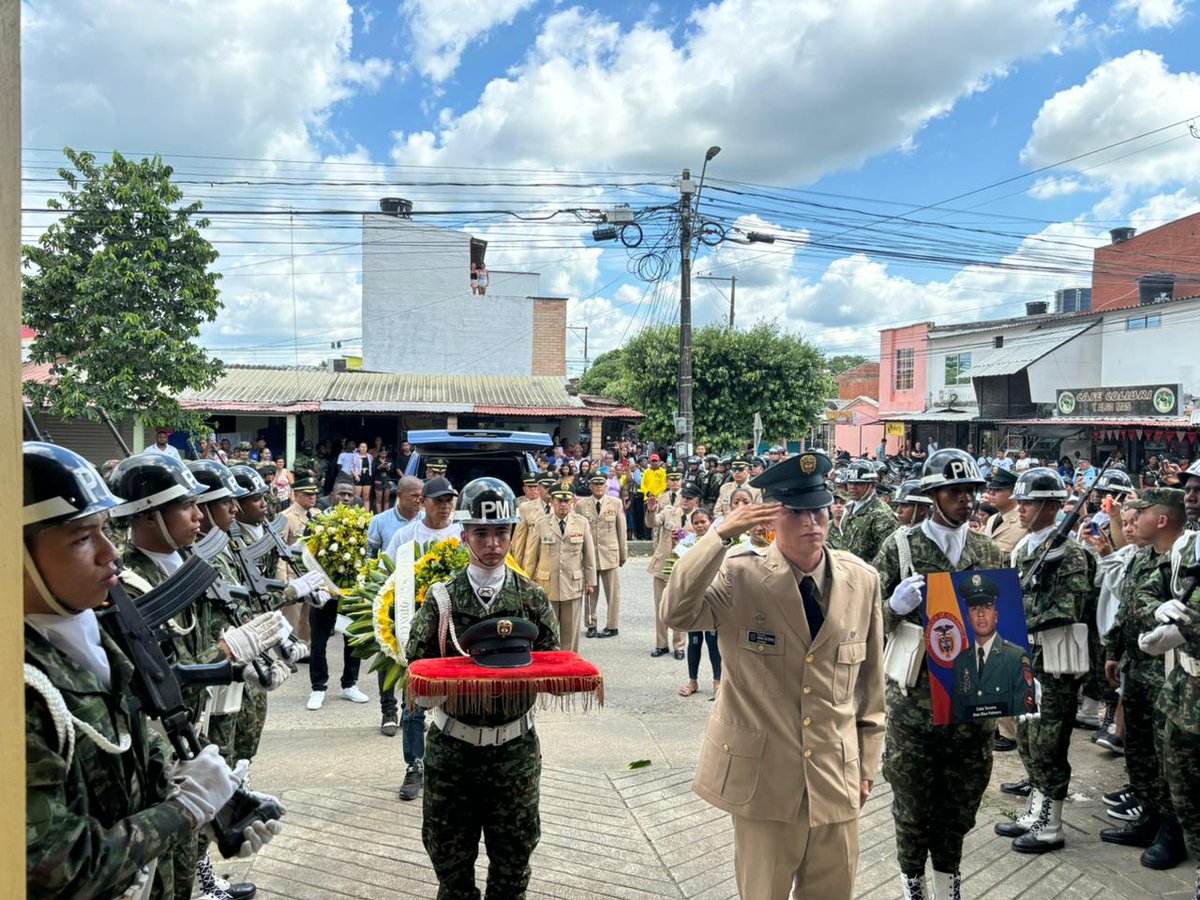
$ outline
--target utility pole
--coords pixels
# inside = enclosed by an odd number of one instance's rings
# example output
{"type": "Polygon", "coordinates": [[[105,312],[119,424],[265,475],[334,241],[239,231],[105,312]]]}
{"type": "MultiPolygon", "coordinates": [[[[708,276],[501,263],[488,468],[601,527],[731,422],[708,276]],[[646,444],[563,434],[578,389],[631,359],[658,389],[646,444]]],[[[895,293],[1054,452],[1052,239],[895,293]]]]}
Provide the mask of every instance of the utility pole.
{"type": "Polygon", "coordinates": [[[691,178],[689,169],[683,169],[680,185],[681,256],[680,271],[681,275],[680,298],[680,347],[678,389],[678,418],[675,430],[684,446],[682,452],[676,452],[677,459],[690,453],[693,438],[692,355],[691,276],[692,214],[692,199],[695,192],[695,185],[691,178]]]}
{"type": "Polygon", "coordinates": [[[588,349],[588,330],[590,326],[568,326],[565,327],[570,331],[583,331],[583,350],[584,370],[587,370],[589,362],[588,349]]]}
{"type": "Polygon", "coordinates": [[[718,281],[727,281],[730,283],[729,310],[727,327],[730,331],[734,330],[735,314],[736,280],[736,276],[720,276],[704,275],[698,277],[699,280],[718,281]]]}

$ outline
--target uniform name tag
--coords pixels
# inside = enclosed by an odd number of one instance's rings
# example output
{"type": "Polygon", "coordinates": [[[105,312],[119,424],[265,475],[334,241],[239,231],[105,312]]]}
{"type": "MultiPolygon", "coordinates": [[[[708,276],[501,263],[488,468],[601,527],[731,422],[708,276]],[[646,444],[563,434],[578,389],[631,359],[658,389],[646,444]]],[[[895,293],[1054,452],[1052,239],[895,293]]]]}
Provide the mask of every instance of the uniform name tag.
{"type": "Polygon", "coordinates": [[[551,535],[544,535],[542,538],[542,544],[552,544],[556,543],[556,538],[551,535]]]}
{"type": "Polygon", "coordinates": [[[755,631],[747,631],[747,640],[753,644],[760,644],[768,646],[775,646],[776,642],[776,637],[774,634],[755,631]]]}

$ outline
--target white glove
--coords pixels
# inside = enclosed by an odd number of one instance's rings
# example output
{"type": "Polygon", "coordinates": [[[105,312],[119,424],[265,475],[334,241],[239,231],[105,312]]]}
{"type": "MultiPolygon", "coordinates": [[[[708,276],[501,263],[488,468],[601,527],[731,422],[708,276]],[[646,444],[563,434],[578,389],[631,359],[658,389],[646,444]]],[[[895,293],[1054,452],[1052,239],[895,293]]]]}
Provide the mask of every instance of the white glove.
{"type": "Polygon", "coordinates": [[[286,654],[288,661],[292,663],[297,663],[306,657],[310,655],[310,647],[306,642],[295,637],[291,642],[284,646],[284,650],[286,654]]]}
{"type": "Polygon", "coordinates": [[[252,664],[248,664],[244,667],[242,677],[246,686],[264,692],[269,692],[273,691],[283,684],[291,675],[291,669],[287,663],[282,660],[274,660],[267,670],[268,684],[263,685],[258,676],[252,664]]]}
{"type": "Polygon", "coordinates": [[[925,583],[925,574],[914,574],[905,579],[898,584],[890,596],[888,603],[893,612],[901,616],[906,616],[922,604],[922,589],[925,583]]]}
{"type": "Polygon", "coordinates": [[[1161,624],[1151,631],[1140,635],[1138,640],[1139,646],[1142,651],[1154,656],[1161,656],[1172,650],[1185,644],[1186,641],[1177,624],[1161,624]]]}
{"type": "Polygon", "coordinates": [[[1187,624],[1192,622],[1192,615],[1188,607],[1177,599],[1170,599],[1161,604],[1154,612],[1155,621],[1165,624],[1187,624]]]}
{"type": "Polygon", "coordinates": [[[245,664],[262,652],[279,643],[289,626],[282,613],[277,610],[258,615],[242,626],[229,629],[222,633],[221,639],[225,646],[232,661],[245,664]]]}
{"type": "Polygon", "coordinates": [[[1017,716],[1017,722],[1029,722],[1038,720],[1041,716],[1042,696],[1042,688],[1040,680],[1034,678],[1034,690],[1036,711],[1032,713],[1025,713],[1017,716]]]}
{"type": "Polygon", "coordinates": [[[209,744],[194,759],[176,761],[170,775],[174,790],[172,796],[182,804],[195,829],[208,824],[230,799],[238,787],[238,783],[229,767],[220,755],[217,746],[209,744]]]}
{"type": "Polygon", "coordinates": [[[325,585],[325,579],[322,573],[313,571],[298,577],[289,582],[285,589],[285,595],[290,598],[306,600],[314,608],[320,609],[329,601],[331,595],[325,585]]]}
{"type": "Polygon", "coordinates": [[[281,832],[283,828],[282,824],[277,818],[265,821],[257,821],[243,830],[244,841],[237,852],[238,857],[245,858],[257,853],[267,844],[271,841],[273,837],[281,832]]]}

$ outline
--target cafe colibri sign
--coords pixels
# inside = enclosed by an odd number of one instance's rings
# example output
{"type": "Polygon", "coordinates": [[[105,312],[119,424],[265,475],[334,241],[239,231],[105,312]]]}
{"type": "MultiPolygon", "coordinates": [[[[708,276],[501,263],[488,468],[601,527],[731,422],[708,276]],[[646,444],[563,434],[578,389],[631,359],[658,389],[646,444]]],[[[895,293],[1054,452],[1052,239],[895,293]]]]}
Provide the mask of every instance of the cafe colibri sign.
{"type": "Polygon", "coordinates": [[[1056,396],[1057,415],[1064,417],[1101,416],[1163,416],[1178,415],[1181,384],[1113,387],[1109,388],[1086,388],[1058,390],[1056,396]]]}

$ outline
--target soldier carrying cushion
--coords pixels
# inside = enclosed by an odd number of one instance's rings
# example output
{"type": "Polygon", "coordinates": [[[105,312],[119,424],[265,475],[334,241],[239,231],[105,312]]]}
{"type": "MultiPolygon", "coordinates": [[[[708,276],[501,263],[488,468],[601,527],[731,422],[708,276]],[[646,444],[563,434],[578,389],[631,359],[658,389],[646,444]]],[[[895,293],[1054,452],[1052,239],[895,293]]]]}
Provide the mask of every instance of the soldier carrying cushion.
{"type": "MultiPolygon", "coordinates": [[[[475,882],[475,862],[482,833],[489,858],[487,894],[492,897],[523,898],[530,876],[529,860],[540,838],[539,802],[541,758],[530,698],[523,708],[482,712],[460,708],[451,700],[433,709],[425,753],[425,789],[422,837],[438,880],[438,897],[460,900],[481,896],[475,882]]],[[[470,556],[470,565],[440,586],[431,586],[425,603],[416,611],[406,649],[408,660],[454,655],[438,637],[442,622],[464,636],[471,627],[485,621],[526,619],[535,631],[531,648],[540,651],[560,649],[558,623],[545,591],[504,565],[517,515],[512,490],[495,478],[480,478],[464,487],[459,504],[464,543],[470,556]]]]}
{"type": "Polygon", "coordinates": [[[874,562],[882,581],[884,626],[893,647],[888,660],[919,660],[918,664],[889,666],[887,692],[887,735],[883,771],[892,787],[897,851],[905,900],[925,900],[925,862],[933,862],[933,896],[942,900],[961,896],[960,865],[965,834],[974,826],[976,814],[991,775],[994,729],[992,721],[934,726],[929,670],[923,658],[924,630],[920,611],[926,574],[1003,567],[1006,559],[992,540],[968,528],[978,490],[985,483],[974,460],[963,451],[949,448],[932,452],[922,468],[921,491],[932,500],[931,517],[914,528],[896,530],[885,541],[874,562]],[[911,657],[895,651],[907,647],[911,657]]]}

